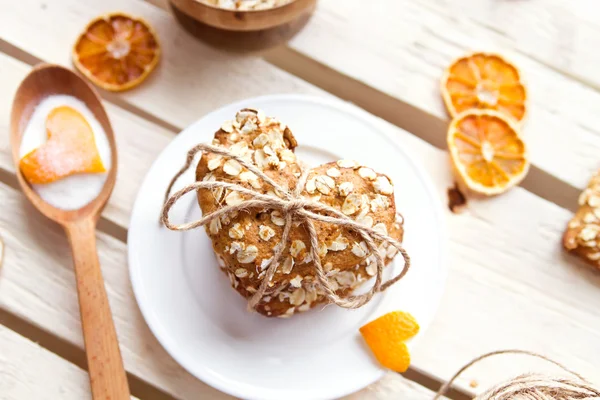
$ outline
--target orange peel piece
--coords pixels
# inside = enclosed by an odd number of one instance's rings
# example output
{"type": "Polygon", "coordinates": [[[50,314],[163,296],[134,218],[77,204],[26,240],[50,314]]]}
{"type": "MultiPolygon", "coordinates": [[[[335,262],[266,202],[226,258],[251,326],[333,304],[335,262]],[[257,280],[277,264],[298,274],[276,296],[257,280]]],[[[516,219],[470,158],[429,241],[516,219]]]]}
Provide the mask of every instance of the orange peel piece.
{"type": "Polygon", "coordinates": [[[71,175],[85,173],[102,173],[106,171],[95,143],[93,131],[86,119],[79,112],[68,106],[60,106],[50,112],[46,120],[46,127],[48,139],[44,144],[22,157],[19,164],[21,172],[27,181],[32,184],[47,184],[71,175]]]}
{"type": "Polygon", "coordinates": [[[91,21],[80,35],[74,46],[72,55],[74,64],[78,70],[97,86],[110,91],[123,91],[137,86],[144,81],[157,64],[160,56],[160,48],[156,34],[151,26],[143,20],[121,13],[114,13],[98,17],[91,21]]]}
{"type": "Polygon", "coordinates": [[[522,82],[519,70],[511,63],[499,55],[487,53],[475,53],[460,58],[453,62],[447,69],[442,77],[441,90],[446,107],[452,117],[470,109],[484,109],[495,110],[511,117],[520,122],[526,116],[526,105],[527,95],[525,86],[522,82]]]}
{"type": "Polygon", "coordinates": [[[527,174],[530,165],[526,146],[520,136],[518,127],[511,118],[495,111],[487,110],[469,110],[457,116],[451,123],[448,131],[447,140],[453,167],[460,180],[469,189],[477,193],[488,195],[494,195],[502,193],[521,182],[527,174]]]}
{"type": "Polygon", "coordinates": [[[386,314],[362,326],[359,330],[363,338],[381,365],[389,369],[399,372],[405,372],[410,365],[411,360],[409,351],[405,341],[413,337],[418,333],[420,328],[414,317],[409,313],[401,311],[395,311],[386,314]]]}

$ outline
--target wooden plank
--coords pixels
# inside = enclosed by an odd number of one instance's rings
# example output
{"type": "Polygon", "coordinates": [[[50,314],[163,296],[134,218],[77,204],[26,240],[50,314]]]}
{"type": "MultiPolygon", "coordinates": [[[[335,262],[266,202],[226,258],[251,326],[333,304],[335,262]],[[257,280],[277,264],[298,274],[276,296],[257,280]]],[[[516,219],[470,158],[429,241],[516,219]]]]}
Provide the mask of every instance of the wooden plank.
{"type": "MultiPolygon", "coordinates": [[[[169,142],[173,137],[173,133],[163,128],[149,122],[105,101],[105,105],[114,129],[119,150],[119,174],[113,194],[103,214],[125,228],[128,224],[130,213],[142,177],[158,154],[169,142]],[[150,132],[153,140],[147,140],[150,132]]],[[[0,136],[0,167],[6,170],[15,172],[10,147],[8,131],[11,103],[19,83],[31,69],[30,66],[0,53],[0,69],[3,73],[3,94],[0,98],[0,126],[3,132],[0,136]]]]}
{"type": "MultiPolygon", "coordinates": [[[[581,269],[573,259],[562,256],[558,247],[561,231],[569,217],[569,213],[520,189],[515,189],[507,195],[483,202],[472,202],[469,213],[459,216],[449,215],[450,227],[450,263],[451,271],[448,288],[440,314],[416,351],[414,366],[438,377],[448,377],[458,366],[459,361],[496,347],[516,346],[549,353],[583,371],[596,371],[592,366],[598,351],[600,321],[592,307],[598,300],[598,278],[581,269]],[[546,335],[548,324],[552,324],[553,336],[546,335]],[[521,221],[522,215],[527,215],[527,221],[521,221]],[[560,341],[562,347],[557,347],[555,340],[560,341]]],[[[424,161],[442,197],[452,180],[448,172],[446,155],[401,130],[382,123],[382,127],[424,161]]],[[[144,152],[156,155],[163,144],[156,134],[156,128],[136,131],[146,144],[144,152]]],[[[141,179],[144,169],[122,166],[120,171],[128,171],[119,178],[131,183],[141,179]]],[[[493,367],[488,372],[472,374],[482,381],[493,380],[494,374],[500,367],[493,367]]],[[[129,280],[123,271],[119,278],[107,279],[110,292],[113,284],[119,287],[129,280]]],[[[149,165],[152,158],[136,151],[133,161],[149,165]]],[[[105,257],[116,257],[122,270],[125,263],[125,256],[116,256],[105,250],[105,257]]],[[[159,105],[170,100],[166,96],[152,96],[159,105]]],[[[122,294],[124,301],[132,301],[129,294],[122,294]]],[[[19,285],[32,284],[23,278],[19,285]]],[[[36,246],[31,246],[31,253],[36,252],[36,246]]],[[[50,329],[55,331],[54,324],[49,324],[50,329]]],[[[69,315],[77,317],[72,309],[69,315]]],[[[122,153],[135,150],[123,149],[122,153]]],[[[35,254],[28,257],[44,257],[35,254]]],[[[168,381],[160,384],[168,387],[168,381]]]]}
{"type": "MultiPolygon", "coordinates": [[[[436,1],[388,0],[366,8],[359,0],[345,2],[343,8],[334,0],[323,0],[307,27],[285,47],[278,48],[268,54],[266,59],[283,68],[356,103],[395,124],[416,134],[439,147],[445,147],[445,139],[440,124],[426,120],[447,121],[447,116],[439,95],[439,77],[453,59],[468,51],[487,50],[509,55],[523,71],[525,80],[529,85],[532,104],[527,130],[534,165],[573,186],[583,188],[590,173],[599,167],[595,155],[600,144],[597,127],[600,79],[595,72],[598,55],[588,51],[598,40],[600,27],[598,9],[588,1],[570,2],[563,0],[535,0],[516,6],[511,3],[456,1],[436,1]],[[380,91],[384,96],[374,96],[372,91],[358,86],[363,84],[380,91]],[[565,165],[555,162],[557,157],[570,160],[565,165]],[[360,84],[351,86],[349,78],[360,84]],[[415,115],[413,107],[423,112],[415,115]],[[368,21],[380,21],[375,26],[368,21]]],[[[551,200],[564,200],[559,196],[527,180],[525,186],[534,188],[551,200]]],[[[168,0],[153,0],[159,7],[168,8],[168,0]]]]}
{"type": "MultiPolygon", "coordinates": [[[[531,111],[525,132],[531,151],[533,163],[542,170],[577,188],[583,188],[591,172],[599,166],[595,156],[600,150],[600,138],[595,127],[600,120],[600,94],[514,50],[502,35],[467,18],[456,18],[451,14],[439,13],[430,1],[424,2],[388,0],[366,8],[361,0],[348,0],[341,8],[337,0],[324,0],[319,3],[318,11],[305,29],[290,42],[290,49],[347,76],[387,94],[395,107],[410,106],[423,111],[419,119],[432,118],[439,122],[447,119],[438,91],[440,75],[451,60],[469,49],[497,49],[511,56],[522,69],[529,84],[531,97],[531,111]]],[[[0,38],[44,60],[70,65],[69,51],[84,21],[100,13],[119,8],[147,18],[157,29],[165,52],[162,65],[150,80],[136,90],[122,94],[117,98],[174,126],[187,125],[209,110],[232,100],[252,95],[286,91],[305,92],[311,88],[261,60],[246,56],[236,55],[213,49],[184,33],[167,13],[145,2],[109,0],[101,2],[62,1],[58,4],[46,5],[45,0],[24,0],[15,11],[0,15],[0,38]],[[158,92],[169,99],[159,106],[153,96],[158,92]],[[56,32],[54,24],[49,21],[61,20],[61,31],[56,32]],[[48,46],[45,38],[52,34],[54,46],[48,46]]],[[[293,59],[295,68],[310,70],[320,74],[323,70],[311,64],[304,65],[288,50],[269,60],[293,59]]],[[[436,146],[445,147],[444,132],[431,139],[436,146]]],[[[403,127],[414,126],[413,122],[398,120],[392,115],[393,122],[403,127]]]]}
{"type": "MultiPolygon", "coordinates": [[[[0,324],[0,399],[5,400],[20,400],[24,399],[49,400],[83,400],[92,398],[90,389],[88,373],[53,353],[13,331],[0,324]]],[[[134,400],[138,398],[130,396],[134,400]]]]}
{"type": "MultiPolygon", "coordinates": [[[[149,166],[158,153],[168,142],[172,138],[173,134],[125,111],[109,103],[105,103],[116,131],[120,153],[120,169],[127,171],[120,174],[112,197],[108,207],[104,212],[104,216],[125,227],[127,227],[133,201],[142,177],[149,166]],[[124,131],[126,135],[120,135],[124,131]],[[129,132],[137,132],[130,135],[129,132]]],[[[365,394],[381,393],[381,396],[413,393],[412,399],[426,398],[430,392],[414,382],[408,381],[397,374],[390,374],[379,384],[375,384],[364,390],[365,394]]],[[[7,90],[6,94],[0,97],[0,108],[8,111],[14,90],[30,69],[29,66],[0,53],[0,68],[5,74],[3,78],[4,86],[7,90]]],[[[14,172],[11,156],[7,150],[9,146],[7,140],[9,135],[0,135],[0,167],[14,172]]],[[[0,113],[0,126],[8,126],[8,121],[1,118],[8,118],[9,112],[0,113]]],[[[349,397],[348,400],[357,400],[363,397],[363,390],[349,397]]],[[[63,335],[67,331],[55,333],[63,335]]],[[[73,308],[70,312],[77,311],[73,308]]]]}
{"type": "MultiPolygon", "coordinates": [[[[518,346],[549,353],[583,371],[596,371],[592,366],[594,356],[598,354],[598,317],[589,309],[597,300],[597,278],[578,266],[573,259],[561,256],[558,246],[561,231],[569,216],[567,212],[520,189],[516,189],[507,195],[481,203],[472,203],[469,213],[459,216],[449,216],[451,229],[451,276],[442,311],[415,354],[415,366],[438,376],[447,377],[467,358],[495,347],[518,346]],[[520,220],[523,214],[529,216],[526,223],[520,220]],[[549,324],[554,335],[546,335],[549,324]],[[557,347],[555,339],[560,341],[561,347],[557,347]]],[[[447,161],[445,153],[434,149],[402,131],[388,126],[388,130],[426,162],[442,196],[451,179],[447,173],[447,161]]],[[[173,99],[166,95],[142,99],[158,103],[152,109],[160,109],[173,99]]],[[[190,114],[175,123],[182,127],[196,116],[190,114]]],[[[495,366],[482,377],[493,381],[493,370],[501,367],[495,366]]],[[[151,145],[152,132],[146,132],[143,137],[151,145]]]]}
{"type": "MultiPolygon", "coordinates": [[[[0,203],[8,212],[0,214],[0,227],[12,227],[3,229],[2,236],[5,243],[5,258],[0,281],[0,308],[13,314],[79,347],[83,347],[74,275],[67,242],[61,229],[38,214],[20,193],[0,183],[0,203]]],[[[159,344],[147,327],[134,299],[126,266],[126,244],[99,232],[98,237],[99,255],[126,369],[144,381],[179,399],[229,399],[232,398],[211,388],[189,374],[172,359],[159,344]]],[[[38,368],[47,367],[41,360],[37,361],[30,357],[4,364],[4,359],[11,359],[17,353],[4,354],[4,346],[10,348],[12,342],[5,338],[0,324],[0,398],[4,399],[3,386],[10,387],[11,383],[3,378],[3,371],[9,371],[8,378],[23,369],[22,375],[30,371],[33,377],[38,368]]],[[[395,390],[421,395],[425,389],[400,377],[394,380],[395,390]]],[[[89,391],[86,373],[83,388],[77,381],[62,385],[63,379],[55,383],[56,389],[89,391]]],[[[53,387],[45,382],[32,386],[30,390],[42,390],[47,385],[50,394],[53,387]]],[[[51,380],[58,377],[46,372],[43,379],[51,380]]],[[[25,389],[17,385],[14,389],[18,395],[25,389]]],[[[14,398],[38,398],[34,396],[15,396],[14,398]]],[[[25,375],[14,379],[26,379],[30,375],[25,375]]],[[[353,399],[363,398],[359,393],[353,399]]],[[[48,396],[43,398],[64,398],[48,396]]]]}
{"type": "MultiPolygon", "coordinates": [[[[46,220],[33,209],[22,195],[4,185],[0,185],[0,202],[9,212],[0,217],[0,226],[4,227],[2,234],[5,245],[5,258],[0,281],[0,307],[69,342],[83,348],[75,281],[70,252],[64,233],[58,226],[46,220]]],[[[125,244],[104,234],[98,234],[99,256],[124,361],[127,370],[141,379],[178,398],[196,398],[199,392],[216,399],[228,398],[194,378],[169,357],[148,329],[134,299],[128,276],[125,244]]]]}
{"type": "MultiPolygon", "coordinates": [[[[450,276],[447,290],[440,313],[415,353],[414,366],[439,377],[448,377],[462,360],[497,347],[521,347],[548,353],[585,372],[599,374],[593,366],[600,344],[600,319],[594,307],[598,300],[599,277],[580,267],[573,258],[562,256],[558,245],[561,232],[570,215],[567,211],[534,196],[522,189],[515,189],[506,195],[483,202],[472,202],[468,212],[462,215],[448,215],[450,226],[450,276]],[[553,335],[547,335],[547,328],[552,323],[553,335]]],[[[31,301],[37,301],[40,286],[45,291],[44,298],[66,298],[67,304],[56,303],[50,311],[46,302],[27,304],[6,290],[0,290],[12,312],[43,324],[52,332],[80,343],[75,295],[62,287],[71,284],[71,270],[57,265],[69,265],[66,248],[50,245],[56,241],[63,241],[61,232],[47,233],[35,226],[33,238],[28,236],[29,230],[13,241],[17,247],[21,241],[26,246],[16,259],[28,266],[38,266],[49,256],[39,252],[38,246],[55,257],[51,264],[29,273],[22,272],[8,278],[16,292],[32,292],[31,301]],[[49,275],[44,282],[33,281],[28,277],[49,275]],[[55,324],[55,320],[70,319],[70,324],[55,324]],[[59,279],[57,273],[68,275],[59,279]]],[[[132,332],[126,321],[133,321],[134,329],[146,329],[132,298],[125,267],[124,245],[100,234],[108,290],[116,311],[116,321],[123,346],[134,349],[123,352],[127,363],[143,360],[137,349],[145,340],[157,345],[148,333],[132,332]]],[[[390,125],[382,123],[382,128],[387,130],[420,159],[424,160],[441,196],[451,182],[445,153],[390,125]]],[[[145,366],[134,365],[131,370],[167,391],[173,388],[161,372],[145,366]]],[[[19,212],[18,205],[3,201],[7,209],[17,209],[16,215],[6,214],[2,226],[27,226],[23,211],[19,212]]],[[[491,371],[469,375],[482,381],[493,380],[495,367],[491,371]]],[[[155,130],[140,133],[148,143],[160,143],[154,140],[155,130]]],[[[131,173],[127,180],[141,179],[141,175],[134,178],[135,169],[122,169],[131,173]]],[[[153,346],[153,352],[164,352],[153,346]]],[[[178,367],[168,364],[168,369],[178,367]]]]}
{"type": "Polygon", "coordinates": [[[74,365],[52,353],[5,327],[0,324],[0,398],[4,400],[20,400],[24,399],[53,400],[59,399],[66,400],[78,400],[91,399],[90,387],[87,373],[74,365]]]}
{"type": "Polygon", "coordinates": [[[118,98],[150,114],[158,116],[168,122],[174,119],[186,118],[190,122],[211,110],[236,100],[254,96],[285,92],[305,92],[306,85],[300,80],[290,79],[290,75],[253,56],[237,55],[215,49],[195,39],[182,29],[168,13],[144,2],[112,0],[94,1],[67,0],[59,3],[42,0],[26,0],[22,3],[8,4],[0,15],[0,38],[40,59],[50,62],[71,66],[71,50],[75,40],[88,22],[99,15],[118,10],[144,18],[154,27],[158,35],[163,53],[158,67],[144,84],[134,90],[119,94],[118,98]],[[158,93],[178,94],[168,100],[168,104],[157,105],[150,100],[158,93]],[[52,46],[45,39],[52,37],[52,46]],[[60,30],[56,26],[56,21],[60,21],[60,30]],[[187,79],[191,76],[195,77],[192,82],[187,79]],[[163,118],[166,114],[172,118],[163,118]]]}
{"type": "Polygon", "coordinates": [[[576,2],[565,0],[535,0],[517,4],[505,2],[459,0],[438,2],[430,1],[423,2],[433,12],[444,15],[454,15],[458,19],[483,26],[486,35],[500,41],[504,44],[529,57],[595,88],[600,88],[600,77],[597,72],[597,65],[600,65],[600,55],[590,49],[600,47],[600,10],[594,0],[581,0],[576,2]]]}
{"type": "MultiPolygon", "coordinates": [[[[120,150],[119,155],[119,176],[112,196],[103,214],[124,228],[128,225],[129,217],[141,179],[159,153],[173,137],[173,132],[167,129],[152,123],[108,102],[104,102],[116,135],[117,143],[120,150]],[[153,140],[147,139],[150,134],[153,140]]],[[[7,133],[0,136],[0,167],[10,171],[15,171],[10,150],[8,130],[12,100],[20,82],[32,68],[30,66],[12,58],[0,53],[0,69],[3,73],[3,94],[0,99],[0,128],[7,133]]],[[[239,100],[235,85],[230,85],[228,89],[229,101],[239,100]]],[[[317,94],[322,92],[306,84],[296,92],[317,94]]],[[[287,91],[289,86],[282,83],[280,87],[282,92],[287,91]]],[[[203,105],[202,112],[210,111],[207,105],[203,105]]],[[[204,103],[204,96],[194,104],[204,103]]],[[[261,94],[257,89],[253,94],[261,94]]]]}
{"type": "MultiPolygon", "coordinates": [[[[460,0],[456,1],[442,1],[427,0],[416,2],[380,2],[374,6],[377,13],[389,13],[395,18],[402,17],[401,12],[418,10],[424,14],[437,14],[443,18],[462,24],[479,25],[478,37],[496,42],[546,66],[591,87],[600,89],[600,79],[596,66],[600,64],[600,55],[589,49],[600,47],[600,11],[595,0],[580,0],[575,2],[567,0],[532,0],[516,5],[510,2],[460,0]],[[398,9],[390,8],[397,3],[398,9]]],[[[168,0],[145,0],[162,8],[168,9],[168,0]]],[[[344,7],[351,7],[364,15],[370,12],[361,4],[356,8],[353,3],[344,7]]],[[[363,36],[378,27],[372,25],[358,32],[363,36]]],[[[361,21],[351,21],[357,26],[371,20],[367,16],[361,21]]],[[[403,40],[403,38],[389,35],[386,40],[403,40]]],[[[328,1],[327,10],[332,10],[333,1],[328,1]]],[[[448,32],[431,24],[439,32],[448,32]]],[[[392,29],[399,27],[385,26],[392,29]]],[[[312,35],[308,32],[304,35],[312,35]]]]}
{"type": "MultiPolygon", "coordinates": [[[[534,1],[523,3],[480,1],[475,3],[468,1],[440,1],[387,0],[365,7],[361,0],[346,0],[342,8],[337,0],[322,0],[317,11],[304,30],[291,40],[288,49],[277,49],[268,59],[289,67],[291,71],[301,70],[301,76],[310,79],[310,68],[317,74],[341,74],[372,87],[398,101],[397,108],[401,109],[403,104],[422,110],[425,114],[443,121],[448,118],[439,94],[439,82],[443,72],[453,59],[471,50],[497,51],[508,56],[521,68],[531,96],[530,113],[523,131],[531,151],[533,164],[577,188],[584,188],[590,175],[600,165],[597,156],[600,146],[599,127],[600,117],[600,93],[555,70],[554,65],[559,63],[556,52],[546,63],[541,63],[521,51],[520,45],[541,29],[532,29],[532,23],[506,16],[526,8],[530,19],[534,23],[534,12],[538,19],[549,15],[553,22],[566,26],[543,39],[554,47],[565,46],[561,41],[565,34],[577,28],[573,18],[563,20],[562,7],[548,7],[546,1],[534,1]],[[500,25],[507,25],[508,20],[512,27],[519,25],[518,39],[509,40],[501,30],[500,25]],[[496,22],[492,25],[483,23],[478,19],[486,9],[486,16],[496,22]],[[475,13],[475,9],[479,10],[478,17],[464,17],[465,13],[475,13]],[[314,64],[314,60],[332,69],[328,71],[314,64]],[[306,57],[308,61],[304,62],[296,54],[306,57]]],[[[567,47],[586,47],[590,40],[597,40],[597,36],[578,35],[569,38],[567,47]]],[[[396,121],[393,114],[384,116],[400,126],[413,125],[410,120],[396,121]]],[[[441,147],[445,147],[443,132],[439,132],[439,139],[432,142],[441,147]]],[[[598,64],[588,63],[586,68],[598,64]]]]}
{"type": "Polygon", "coordinates": [[[388,372],[382,379],[359,392],[345,397],[339,400],[396,400],[400,399],[411,400],[432,400],[435,394],[430,390],[414,382],[406,380],[399,374],[392,372],[388,372]]]}

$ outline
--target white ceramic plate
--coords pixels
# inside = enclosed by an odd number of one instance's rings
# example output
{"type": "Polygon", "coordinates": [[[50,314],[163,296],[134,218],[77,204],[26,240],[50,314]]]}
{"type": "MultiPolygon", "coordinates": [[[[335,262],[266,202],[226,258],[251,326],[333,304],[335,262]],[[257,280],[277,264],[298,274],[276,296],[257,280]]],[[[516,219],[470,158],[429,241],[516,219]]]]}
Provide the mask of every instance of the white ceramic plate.
{"type": "MultiPolygon", "coordinates": [[[[196,377],[224,392],[247,399],[326,399],[335,398],[357,391],[380,378],[384,373],[360,337],[358,327],[390,310],[406,310],[414,315],[424,331],[431,321],[439,303],[445,279],[443,216],[439,199],[423,169],[382,129],[379,121],[353,106],[340,101],[293,95],[278,95],[251,99],[227,106],[204,117],[180,133],[160,155],[146,176],[135,203],[128,238],[130,272],[134,291],[143,315],[154,334],[174,359],[196,377]],[[299,143],[297,154],[311,166],[343,158],[351,158],[389,175],[394,182],[397,207],[405,217],[405,247],[412,258],[412,268],[403,280],[362,308],[350,311],[331,306],[297,315],[289,319],[269,318],[247,312],[245,300],[230,287],[228,279],[219,269],[208,238],[203,229],[183,233],[170,231],[157,224],[164,193],[170,179],[183,164],[188,149],[199,142],[209,142],[223,121],[233,118],[237,110],[246,107],[256,107],[288,124],[299,143]]],[[[182,199],[172,213],[173,221],[180,222],[201,217],[194,193],[182,199]]],[[[193,181],[193,171],[181,178],[180,186],[193,181]]],[[[394,272],[399,271],[401,265],[394,265],[394,272]]]]}

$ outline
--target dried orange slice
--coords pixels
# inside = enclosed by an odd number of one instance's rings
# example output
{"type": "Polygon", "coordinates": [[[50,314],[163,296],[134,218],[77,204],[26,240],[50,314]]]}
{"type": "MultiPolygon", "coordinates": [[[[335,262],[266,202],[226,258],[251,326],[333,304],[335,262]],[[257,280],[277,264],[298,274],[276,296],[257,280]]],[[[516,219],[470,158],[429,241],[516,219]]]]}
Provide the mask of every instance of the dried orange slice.
{"type": "Polygon", "coordinates": [[[528,172],[529,166],[529,161],[525,144],[520,137],[517,125],[509,118],[498,112],[489,110],[470,110],[458,115],[451,123],[448,132],[447,140],[452,163],[456,172],[466,186],[475,192],[487,195],[493,195],[502,193],[521,182],[528,172]]]}
{"type": "Polygon", "coordinates": [[[496,110],[521,122],[526,114],[526,90],[521,80],[519,71],[515,66],[498,55],[483,53],[476,53],[458,59],[446,70],[442,80],[442,95],[447,108],[452,117],[469,109],[487,109],[496,110]]]}
{"type": "Polygon", "coordinates": [[[43,184],[50,183],[68,176],[81,173],[101,173],[106,172],[95,143],[93,131],[86,119],[76,110],[67,106],[60,106],[50,112],[46,120],[46,125],[48,140],[41,146],[27,154],[20,161],[20,168],[26,180],[32,184],[43,184]]]}
{"type": "Polygon", "coordinates": [[[78,70],[82,73],[96,85],[104,89],[112,91],[123,91],[139,85],[155,67],[159,59],[160,53],[160,47],[155,33],[151,26],[141,19],[137,19],[121,13],[115,13],[96,18],[89,23],[78,39],[73,50],[73,61],[78,70]]]}
{"type": "Polygon", "coordinates": [[[410,364],[410,354],[406,345],[405,341],[416,335],[420,329],[418,324],[412,315],[406,312],[396,311],[384,315],[365,325],[360,328],[360,332],[364,339],[379,362],[385,367],[398,372],[405,372],[408,368],[410,364]]]}

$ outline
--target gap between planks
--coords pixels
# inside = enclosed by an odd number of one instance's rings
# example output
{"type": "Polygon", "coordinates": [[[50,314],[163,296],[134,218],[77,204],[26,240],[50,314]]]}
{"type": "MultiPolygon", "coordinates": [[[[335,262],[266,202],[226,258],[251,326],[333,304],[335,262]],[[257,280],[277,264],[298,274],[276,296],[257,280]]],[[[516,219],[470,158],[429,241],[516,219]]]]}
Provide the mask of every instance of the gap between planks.
{"type": "MultiPolygon", "coordinates": [[[[87,364],[85,352],[76,346],[61,339],[29,322],[18,317],[4,310],[0,309],[0,324],[28,339],[65,360],[73,364],[82,369],[87,371],[87,364]]],[[[127,377],[131,394],[139,399],[168,400],[176,400],[175,398],[163,392],[129,373],[127,373],[127,377]]]]}
{"type": "MultiPolygon", "coordinates": [[[[447,121],[429,114],[424,111],[392,97],[365,84],[328,67],[287,47],[280,47],[271,50],[264,54],[264,59],[279,68],[308,82],[336,96],[353,103],[371,113],[391,123],[412,133],[429,143],[439,148],[445,148],[445,134],[447,121]]],[[[528,177],[522,185],[525,189],[562,207],[572,210],[571,204],[575,204],[579,190],[533,166],[528,177]],[[564,186],[561,190],[549,189],[564,186]]],[[[179,133],[179,128],[148,113],[129,103],[112,93],[101,91],[102,97],[109,102],[174,133],[179,133]]],[[[0,39],[0,51],[28,65],[34,65],[44,61],[7,42],[0,39]]],[[[411,369],[405,377],[435,392],[440,386],[441,382],[425,373],[411,369]]],[[[127,230],[111,221],[102,217],[97,229],[126,243],[127,230]]],[[[17,189],[16,179],[11,172],[0,169],[0,180],[17,189]]],[[[462,400],[470,397],[462,392],[453,391],[449,397],[462,400]]],[[[150,1],[155,6],[160,5],[160,0],[150,1]]],[[[151,386],[151,390],[158,390],[151,386]]]]}
{"type": "MultiPolygon", "coordinates": [[[[98,91],[102,98],[123,109],[165,129],[178,133],[180,129],[166,121],[163,120],[130,103],[123,100],[118,94],[107,91],[95,86],[95,89],[98,91]]],[[[0,38],[0,51],[9,56],[31,66],[41,63],[45,63],[45,61],[31,54],[30,54],[0,38]]]]}
{"type": "MultiPolygon", "coordinates": [[[[409,132],[440,149],[446,149],[446,132],[448,120],[444,120],[378,90],[285,46],[280,46],[264,52],[263,57],[265,61],[329,93],[352,103],[374,115],[381,118],[394,125],[409,132]]],[[[532,164],[526,179],[519,185],[540,197],[571,211],[575,212],[580,190],[532,164]]],[[[139,108],[115,94],[100,89],[101,98],[131,113],[174,133],[180,132],[180,128],[139,108]]],[[[32,66],[44,61],[1,39],[0,40],[0,51],[20,61],[32,66]]],[[[126,240],[126,233],[107,221],[102,221],[110,235],[114,234],[121,240],[126,240]]],[[[144,0],[148,3],[171,12],[165,0],[144,0]]]]}
{"type": "MultiPolygon", "coordinates": [[[[0,324],[16,332],[34,342],[49,351],[87,371],[85,351],[26,320],[4,310],[0,308],[0,324]]],[[[128,381],[132,395],[140,399],[176,400],[175,398],[163,392],[151,384],[127,372],[128,381]]],[[[402,374],[404,378],[432,391],[437,393],[443,382],[428,374],[411,367],[407,372],[402,374]]],[[[101,216],[97,229],[126,243],[127,230],[101,216]],[[115,229],[118,233],[115,236],[115,229]]],[[[13,189],[21,191],[14,173],[10,171],[0,168],[0,181],[13,189]]],[[[467,400],[473,397],[457,388],[452,388],[445,396],[445,398],[457,400],[467,400]]]]}
{"type": "MultiPolygon", "coordinates": [[[[111,236],[127,244],[127,229],[108,219],[102,216],[98,221],[97,228],[98,230],[111,236]]],[[[0,182],[1,182],[14,189],[19,191],[21,190],[16,177],[14,173],[5,169],[0,167],[0,182]]]]}
{"type": "MultiPolygon", "coordinates": [[[[85,353],[83,350],[68,342],[37,326],[4,310],[0,309],[0,325],[5,327],[32,341],[41,347],[51,352],[82,369],[87,371],[87,365],[85,353]]],[[[165,393],[150,384],[127,372],[127,377],[130,389],[131,395],[142,400],[150,399],[155,400],[176,400],[176,398],[165,393]]],[[[401,374],[404,378],[430,390],[435,393],[441,386],[440,382],[426,374],[411,369],[405,373],[401,374]]],[[[468,400],[473,397],[457,389],[451,389],[443,398],[457,400],[468,400]]]]}
{"type": "MultiPolygon", "coordinates": [[[[51,333],[37,327],[31,323],[4,311],[0,311],[0,322],[17,332],[33,341],[37,342],[43,347],[53,352],[83,369],[86,369],[85,360],[85,353],[80,349],[64,341],[51,333]]],[[[152,385],[128,373],[128,377],[132,388],[132,393],[139,398],[172,398],[152,385]],[[145,393],[149,393],[152,397],[146,397],[145,393]]],[[[29,65],[34,65],[43,61],[0,39],[0,49],[7,55],[29,65]]],[[[441,381],[417,370],[411,369],[405,374],[405,378],[435,392],[441,385],[441,381]]],[[[98,223],[98,230],[126,243],[127,239],[127,229],[102,216],[98,223]]],[[[20,191],[16,177],[12,171],[0,167],[0,181],[14,189],[20,191]]],[[[110,99],[115,95],[106,97],[106,93],[102,93],[103,98],[119,107],[124,108],[131,113],[144,118],[146,113],[137,113],[138,107],[122,107],[123,101],[115,102],[110,99]]],[[[471,397],[457,390],[453,390],[445,397],[461,400],[471,397]]],[[[174,133],[181,130],[166,123],[161,125],[174,133]]]]}
{"type": "MultiPolygon", "coordinates": [[[[383,93],[315,61],[289,48],[281,47],[267,52],[264,58],[274,65],[302,79],[343,99],[350,101],[373,114],[382,118],[393,124],[410,132],[439,148],[445,148],[445,133],[447,121],[429,114],[419,109],[383,93]]],[[[522,186],[526,189],[565,208],[571,208],[566,205],[575,204],[578,190],[543,171],[533,167],[529,176],[522,186]],[[557,185],[566,185],[568,190],[550,190],[549,187],[557,188],[557,185]]],[[[180,132],[179,128],[150,114],[123,100],[115,94],[103,92],[102,96],[108,101],[138,116],[175,133],[180,132]]],[[[43,61],[4,41],[0,40],[0,49],[10,56],[30,65],[43,61]]],[[[127,230],[103,218],[100,223],[99,229],[125,242],[127,230]]],[[[439,386],[439,382],[417,371],[411,371],[406,377],[435,391],[439,386]]],[[[1,170],[0,180],[9,180],[9,184],[14,187],[15,179],[11,172],[1,170]]],[[[455,393],[453,398],[467,398],[455,393]]],[[[160,4],[158,0],[150,2],[155,5],[160,4]]]]}
{"type": "MultiPolygon", "coordinates": [[[[391,96],[316,61],[288,47],[280,46],[264,53],[263,57],[267,62],[339,98],[350,102],[376,116],[416,136],[440,149],[446,149],[446,133],[448,120],[443,120],[420,109],[391,96]]],[[[530,171],[520,186],[538,196],[572,212],[576,212],[580,190],[532,164],[530,171]]],[[[145,111],[114,94],[103,90],[99,90],[103,99],[135,115],[176,134],[182,130],[178,127],[145,111]]],[[[20,61],[32,66],[44,61],[5,41],[0,38],[0,51],[20,61]]],[[[106,220],[100,223],[108,229],[107,233],[114,235],[122,241],[126,241],[126,231],[106,220]]],[[[161,0],[144,0],[156,6],[168,9],[161,0]]]]}
{"type": "MultiPolygon", "coordinates": [[[[440,120],[444,120],[446,119],[441,113],[440,116],[437,118],[440,120]]],[[[440,164],[441,167],[444,168],[445,164],[440,164]]],[[[509,197],[512,194],[508,194],[509,197]]],[[[514,191],[517,192],[519,191],[514,191]]],[[[180,126],[182,126],[181,124],[180,126]]]]}
{"type": "MultiPolygon", "coordinates": [[[[285,45],[281,45],[265,51],[261,55],[265,61],[337,97],[350,102],[376,116],[420,138],[438,148],[445,150],[447,146],[446,141],[447,127],[449,120],[440,118],[372,87],[341,72],[319,62],[285,45]]],[[[532,164],[529,173],[520,186],[540,197],[575,213],[578,204],[577,200],[580,193],[579,189],[532,164]]],[[[168,0],[142,0],[168,12],[172,13],[168,0]]]]}
{"type": "MultiPolygon", "coordinates": [[[[435,393],[441,388],[442,382],[436,378],[424,372],[419,371],[415,368],[411,368],[406,372],[401,375],[408,380],[412,381],[430,390],[435,393]]],[[[473,399],[473,395],[465,392],[455,387],[451,387],[448,391],[444,396],[444,398],[456,400],[469,400],[473,399]]]]}
{"type": "MultiPolygon", "coordinates": [[[[391,96],[316,61],[288,47],[281,46],[273,49],[264,54],[264,59],[279,68],[312,84],[317,87],[354,104],[372,114],[385,120],[390,123],[411,133],[443,151],[447,148],[446,140],[448,120],[443,120],[420,109],[391,96]]],[[[532,164],[529,173],[520,186],[540,197],[571,211],[575,211],[580,190],[532,164]]]]}

